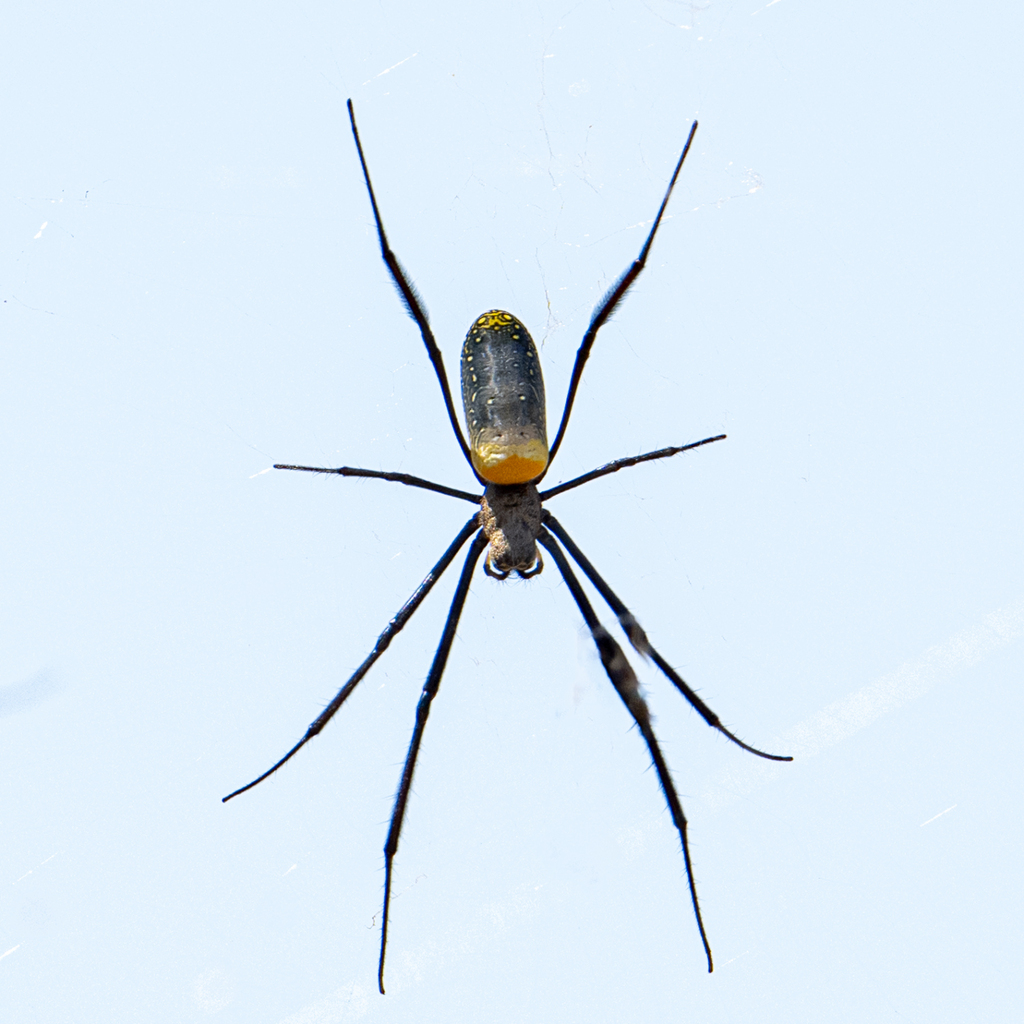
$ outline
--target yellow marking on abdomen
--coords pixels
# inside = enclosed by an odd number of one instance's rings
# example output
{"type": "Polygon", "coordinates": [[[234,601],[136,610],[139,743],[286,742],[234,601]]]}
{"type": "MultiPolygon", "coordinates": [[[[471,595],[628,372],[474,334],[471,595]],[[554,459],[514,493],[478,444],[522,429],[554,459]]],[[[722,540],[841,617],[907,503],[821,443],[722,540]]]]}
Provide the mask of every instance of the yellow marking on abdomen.
{"type": "Polygon", "coordinates": [[[538,439],[532,439],[523,444],[516,445],[485,443],[473,448],[471,454],[474,467],[484,480],[501,485],[510,485],[527,483],[537,478],[548,465],[548,451],[544,442],[538,439]]]}
{"type": "Polygon", "coordinates": [[[475,326],[482,329],[490,329],[504,327],[517,322],[512,315],[505,311],[499,310],[491,310],[481,315],[476,321],[475,326]]]}

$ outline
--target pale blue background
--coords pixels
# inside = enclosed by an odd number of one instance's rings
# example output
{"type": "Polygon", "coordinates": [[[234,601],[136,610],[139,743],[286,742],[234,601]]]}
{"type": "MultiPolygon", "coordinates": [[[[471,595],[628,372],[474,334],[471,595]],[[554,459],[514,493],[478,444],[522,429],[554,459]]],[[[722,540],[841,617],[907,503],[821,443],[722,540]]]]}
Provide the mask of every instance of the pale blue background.
{"type": "Polygon", "coordinates": [[[101,2],[8,7],[2,35],[2,545],[0,992],[5,1022],[497,1022],[1004,1021],[1019,1014],[1022,682],[1021,291],[1021,11],[1014,5],[615,2],[121,5],[101,2]],[[557,573],[501,586],[478,574],[426,738],[396,870],[387,998],[375,994],[383,837],[417,699],[455,578],[447,579],[328,730],[272,781],[225,807],[219,797],[261,772],[304,732],[467,516],[468,505],[394,485],[263,472],[276,460],[398,469],[470,488],[427,358],[381,264],[343,107],[353,97],[392,242],[424,296],[451,372],[472,317],[496,305],[520,315],[542,349],[553,420],[592,304],[637,253],[693,117],[702,124],[645,276],[599,339],[552,482],[618,457],[727,430],[728,442],[568,494],[551,506],[646,626],[654,642],[744,739],[805,756],[771,776],[702,724],[663,678],[641,671],[689,817],[696,871],[718,970],[705,974],[676,840],[641,742],[603,674],[557,573]],[[908,665],[896,679],[926,679],[837,743],[798,724],[908,665]]]}

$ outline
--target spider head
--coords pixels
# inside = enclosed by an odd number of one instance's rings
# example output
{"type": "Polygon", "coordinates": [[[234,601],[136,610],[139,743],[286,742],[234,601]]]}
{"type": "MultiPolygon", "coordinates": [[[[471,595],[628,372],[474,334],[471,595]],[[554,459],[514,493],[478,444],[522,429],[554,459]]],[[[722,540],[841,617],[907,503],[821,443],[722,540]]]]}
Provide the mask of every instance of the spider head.
{"type": "Polygon", "coordinates": [[[479,520],[482,529],[490,544],[486,557],[485,568],[489,575],[502,579],[514,572],[524,579],[536,575],[542,567],[536,543],[541,527],[542,514],[539,493],[532,483],[521,485],[489,485],[482,499],[479,520]]]}

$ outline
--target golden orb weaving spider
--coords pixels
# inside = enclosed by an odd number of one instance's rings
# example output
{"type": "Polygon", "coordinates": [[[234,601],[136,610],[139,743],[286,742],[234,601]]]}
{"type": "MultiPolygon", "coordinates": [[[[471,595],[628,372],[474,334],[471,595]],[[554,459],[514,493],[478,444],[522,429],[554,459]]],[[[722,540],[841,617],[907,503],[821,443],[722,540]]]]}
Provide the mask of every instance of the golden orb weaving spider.
{"type": "Polygon", "coordinates": [[[793,760],[754,749],[736,737],[653,647],[638,622],[543,503],[561,493],[621,469],[667,457],[725,439],[724,434],[615,461],[546,490],[537,491],[562,443],[582,373],[597,335],[641,272],[698,126],[695,120],[648,236],[639,255],[597,304],[578,350],[559,427],[552,445],[547,444],[544,386],[537,351],[526,327],[507,311],[491,310],[478,317],[470,327],[461,352],[461,381],[469,444],[459,427],[442,358],[420,298],[387,241],[350,101],[346,106],[377,229],[382,256],[410,317],[416,322],[439,381],[451,425],[465,457],[484,492],[481,496],[407,474],[346,467],[328,468],[277,464],[274,468],[388,480],[445,494],[479,506],[417,589],[381,633],[372,651],[292,749],[260,777],[223,798],[225,802],[257,785],[283,765],[327,724],[411,617],[468,540],[473,537],[432,664],[423,687],[385,842],[385,873],[378,984],[382,995],[393,866],[424,728],[442,678],[475,567],[485,548],[484,571],[497,580],[534,577],[544,569],[537,542],[550,554],[585,620],[605,671],[644,738],[681,843],[692,904],[710,972],[714,966],[698,900],[687,837],[687,820],[651,723],[651,717],[636,676],[621,647],[601,624],[566,555],[566,550],[616,616],[631,645],[641,656],[654,662],[709,725],[752,754],[772,760],[793,760]]]}

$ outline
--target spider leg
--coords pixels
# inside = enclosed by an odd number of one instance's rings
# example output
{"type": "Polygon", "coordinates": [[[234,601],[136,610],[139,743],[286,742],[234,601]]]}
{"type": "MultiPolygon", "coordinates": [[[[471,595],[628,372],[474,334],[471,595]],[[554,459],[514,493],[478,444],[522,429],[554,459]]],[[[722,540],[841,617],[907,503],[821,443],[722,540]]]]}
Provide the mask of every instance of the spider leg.
{"type": "Polygon", "coordinates": [[[642,656],[651,658],[662,672],[670,679],[691,705],[711,727],[715,728],[741,748],[759,757],[777,761],[793,761],[791,756],[775,755],[764,752],[745,743],[724,727],[718,717],[650,644],[645,632],[629,610],[612,590],[560,524],[550,513],[546,513],[544,522],[562,543],[615,614],[632,645],[642,656]]]}
{"type": "Polygon", "coordinates": [[[416,322],[440,384],[450,421],[465,458],[473,469],[470,452],[457,420],[450,389],[440,350],[433,335],[425,308],[421,299],[401,264],[389,246],[365,159],[355,119],[352,101],[348,99],[347,106],[351,127],[375,219],[382,256],[409,316],[416,322]]]}
{"type": "Polygon", "coordinates": [[[488,540],[481,530],[470,547],[455,592],[441,638],[417,706],[415,726],[406,757],[391,817],[385,848],[385,877],[378,979],[379,992],[384,995],[383,978],[387,937],[393,860],[396,854],[420,745],[432,702],[438,691],[461,613],[465,603],[475,565],[488,540]]]}
{"type": "Polygon", "coordinates": [[[677,164],[650,232],[638,257],[608,291],[595,309],[577,353],[560,425],[553,444],[550,449],[549,465],[553,461],[564,435],[585,364],[589,356],[598,331],[611,316],[645,266],[647,257],[678,176],[691,146],[698,124],[695,120],[677,164]]]}
{"type": "Polygon", "coordinates": [[[269,769],[250,783],[222,798],[222,802],[226,802],[254,787],[275,772],[302,748],[311,739],[318,734],[339,709],[378,658],[385,652],[394,636],[404,627],[440,577],[478,526],[477,517],[473,516],[465,525],[432,569],[380,635],[372,651],[344,685],[321,714],[309,727],[303,738],[283,757],[269,769]]]}
{"type": "Polygon", "coordinates": [[[605,671],[643,736],[654,764],[665,799],[680,837],[693,908],[707,960],[709,973],[713,970],[712,954],[703,923],[693,872],[687,837],[687,821],[668,768],[653,730],[649,709],[641,694],[638,681],[621,648],[599,621],[582,587],[557,542],[543,527],[537,539],[552,555],[592,635],[605,671]]]}
{"type": "MultiPolygon", "coordinates": [[[[618,459],[599,468],[539,493],[542,502],[552,497],[601,477],[638,464],[668,457],[725,439],[725,434],[706,438],[700,441],[677,447],[669,447],[637,456],[618,459]]],[[[278,467],[274,468],[304,468],[302,467],[278,467]]]]}
{"type": "Polygon", "coordinates": [[[379,471],[349,467],[326,468],[284,464],[274,464],[274,469],[288,470],[337,475],[348,477],[358,477],[380,479],[401,483],[458,498],[479,504],[481,500],[480,496],[408,474],[396,472],[379,471]]]}

